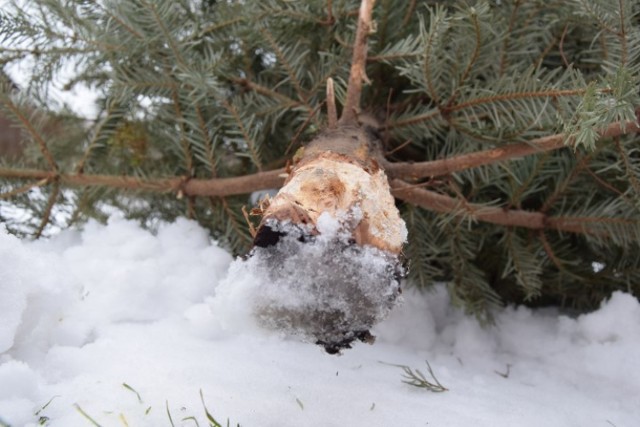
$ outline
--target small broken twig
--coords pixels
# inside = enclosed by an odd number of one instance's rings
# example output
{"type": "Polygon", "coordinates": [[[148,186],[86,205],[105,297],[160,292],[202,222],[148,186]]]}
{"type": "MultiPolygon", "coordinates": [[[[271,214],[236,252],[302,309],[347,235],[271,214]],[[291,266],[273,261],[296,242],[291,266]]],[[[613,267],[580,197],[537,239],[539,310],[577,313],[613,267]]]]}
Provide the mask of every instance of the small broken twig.
{"type": "Polygon", "coordinates": [[[506,379],[509,377],[510,373],[511,364],[506,364],[506,372],[502,372],[495,370],[493,371],[497,374],[506,379]]]}
{"type": "Polygon", "coordinates": [[[328,128],[333,129],[337,127],[337,120],[338,122],[337,113],[335,99],[334,80],[330,77],[327,79],[326,94],[327,110],[328,128]]]}
{"type": "Polygon", "coordinates": [[[429,391],[438,392],[436,393],[448,391],[448,389],[442,385],[436,377],[428,361],[425,360],[429,374],[432,380],[428,380],[424,374],[418,369],[413,370],[408,365],[391,364],[380,362],[391,366],[400,367],[404,372],[402,382],[419,388],[423,388],[429,391]]]}
{"type": "Polygon", "coordinates": [[[375,0],[362,0],[360,8],[355,41],[354,40],[352,61],[345,103],[340,120],[340,124],[356,124],[360,106],[360,100],[363,82],[368,80],[366,76],[365,69],[367,58],[367,40],[372,28],[372,11],[375,0]]]}

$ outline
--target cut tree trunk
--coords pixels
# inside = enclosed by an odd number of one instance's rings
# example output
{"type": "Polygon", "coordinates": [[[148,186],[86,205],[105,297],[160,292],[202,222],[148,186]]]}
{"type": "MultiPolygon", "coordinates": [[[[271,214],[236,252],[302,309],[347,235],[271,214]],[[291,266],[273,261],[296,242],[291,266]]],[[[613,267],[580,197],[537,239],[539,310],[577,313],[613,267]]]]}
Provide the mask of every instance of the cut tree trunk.
{"type": "Polygon", "coordinates": [[[386,316],[400,294],[399,278],[403,273],[401,250],[408,233],[396,207],[385,172],[380,166],[382,157],[376,131],[370,127],[342,125],[335,129],[329,129],[305,147],[281,189],[264,210],[262,219],[255,236],[253,255],[264,258],[270,286],[281,287],[284,302],[275,297],[266,298],[258,304],[257,314],[264,324],[305,336],[324,346],[331,354],[348,347],[353,340],[371,341],[369,328],[386,316]]]}

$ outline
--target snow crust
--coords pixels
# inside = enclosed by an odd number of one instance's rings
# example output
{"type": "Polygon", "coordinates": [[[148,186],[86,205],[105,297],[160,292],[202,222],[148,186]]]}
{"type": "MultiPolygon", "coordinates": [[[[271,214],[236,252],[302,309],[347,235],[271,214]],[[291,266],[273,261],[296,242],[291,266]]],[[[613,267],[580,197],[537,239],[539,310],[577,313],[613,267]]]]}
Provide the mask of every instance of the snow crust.
{"type": "Polygon", "coordinates": [[[83,231],[67,231],[47,241],[21,241],[0,230],[0,425],[27,426],[45,425],[69,427],[92,425],[79,409],[103,426],[169,426],[168,409],[176,426],[207,425],[203,404],[224,425],[261,426],[471,426],[636,426],[640,417],[640,303],[630,295],[618,291],[595,312],[572,318],[556,311],[509,307],[496,314],[498,327],[482,330],[475,321],[451,307],[445,286],[423,295],[405,289],[405,303],[393,309],[388,318],[373,329],[379,340],[372,346],[359,344],[341,356],[327,355],[321,348],[261,326],[253,315],[254,288],[266,285],[221,249],[194,223],[184,220],[162,227],[155,236],[129,222],[113,219],[108,225],[88,224],[83,231]],[[426,373],[426,359],[448,392],[436,394],[401,383],[401,369],[388,364],[403,364],[426,373]]]}

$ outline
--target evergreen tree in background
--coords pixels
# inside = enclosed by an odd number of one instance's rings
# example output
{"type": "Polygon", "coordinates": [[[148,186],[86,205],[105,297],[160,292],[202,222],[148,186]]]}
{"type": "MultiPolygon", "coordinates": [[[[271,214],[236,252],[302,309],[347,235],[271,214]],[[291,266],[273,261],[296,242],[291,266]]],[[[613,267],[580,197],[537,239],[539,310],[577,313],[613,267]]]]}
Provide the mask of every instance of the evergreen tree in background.
{"type": "MultiPolygon", "coordinates": [[[[453,299],[483,320],[490,319],[490,308],[506,303],[555,304],[589,310],[616,289],[640,295],[640,149],[636,111],[640,103],[640,0],[507,0],[481,1],[377,0],[375,7],[359,115],[372,121],[383,143],[384,163],[398,206],[410,232],[404,255],[410,260],[410,283],[424,288],[439,280],[450,283],[453,299]]],[[[42,0],[25,5],[13,4],[0,11],[0,64],[8,71],[24,61],[33,66],[33,79],[18,91],[7,78],[0,82],[0,108],[22,131],[28,143],[20,159],[0,163],[0,220],[16,233],[41,235],[50,226],[67,226],[91,218],[105,219],[114,206],[151,228],[159,220],[170,221],[182,215],[195,219],[237,255],[247,251],[253,241],[242,207],[252,208],[251,193],[280,186],[299,149],[327,126],[327,80],[333,78],[338,109],[345,104],[360,1],[356,0],[260,1],[170,0],[82,1],[42,0]],[[84,85],[99,93],[98,114],[89,118],[78,118],[49,95],[52,81],[69,89],[84,85]],[[16,207],[26,209],[33,217],[19,221],[7,213],[16,207]]]]}

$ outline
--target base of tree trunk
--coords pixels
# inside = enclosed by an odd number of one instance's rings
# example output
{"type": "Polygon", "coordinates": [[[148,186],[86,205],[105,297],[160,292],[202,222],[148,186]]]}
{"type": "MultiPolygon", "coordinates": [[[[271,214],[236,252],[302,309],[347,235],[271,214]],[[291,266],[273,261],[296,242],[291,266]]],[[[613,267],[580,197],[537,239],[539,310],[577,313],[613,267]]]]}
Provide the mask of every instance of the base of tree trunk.
{"type": "Polygon", "coordinates": [[[270,289],[263,292],[256,308],[256,316],[267,326],[303,336],[323,346],[330,353],[337,353],[357,339],[367,342],[374,341],[369,329],[385,317],[396,303],[400,294],[400,279],[404,273],[400,251],[408,233],[395,205],[384,170],[379,165],[379,142],[371,129],[348,127],[328,132],[309,144],[282,188],[263,213],[263,218],[255,236],[252,256],[260,257],[270,289]]]}

